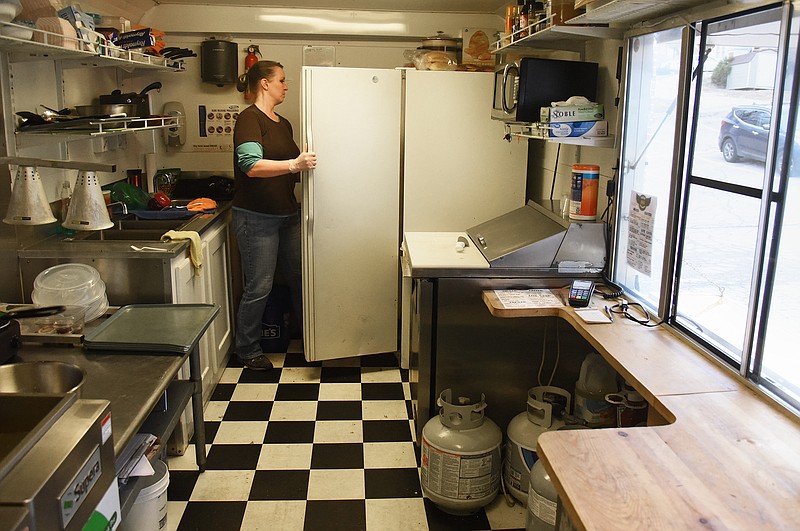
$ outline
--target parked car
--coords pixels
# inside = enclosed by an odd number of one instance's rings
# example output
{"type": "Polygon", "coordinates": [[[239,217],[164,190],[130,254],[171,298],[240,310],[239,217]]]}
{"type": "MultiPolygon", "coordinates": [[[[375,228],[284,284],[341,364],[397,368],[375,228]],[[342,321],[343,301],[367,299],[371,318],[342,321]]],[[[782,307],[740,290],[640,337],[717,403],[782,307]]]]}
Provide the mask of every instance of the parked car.
{"type": "MultiPolygon", "coordinates": [[[[721,122],[718,143],[725,162],[735,163],[745,159],[755,160],[761,162],[766,160],[770,132],[771,116],[771,107],[763,105],[744,105],[740,106],[734,106],[721,122]]],[[[790,174],[794,174],[792,170],[795,158],[800,156],[800,147],[795,140],[790,169],[790,174]]],[[[782,162],[782,152],[778,153],[778,163],[782,162]]]]}

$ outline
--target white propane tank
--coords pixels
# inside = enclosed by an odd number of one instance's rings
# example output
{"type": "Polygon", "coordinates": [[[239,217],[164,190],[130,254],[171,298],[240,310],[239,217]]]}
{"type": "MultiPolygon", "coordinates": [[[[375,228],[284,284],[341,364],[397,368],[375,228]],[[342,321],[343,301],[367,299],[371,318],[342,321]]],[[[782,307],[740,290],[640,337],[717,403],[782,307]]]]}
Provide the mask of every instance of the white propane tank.
{"type": "Polygon", "coordinates": [[[539,435],[549,430],[555,430],[565,425],[563,414],[569,412],[571,399],[570,393],[562,388],[548,386],[541,386],[528,389],[527,410],[514,417],[509,423],[507,430],[506,453],[503,471],[503,478],[506,489],[518,500],[524,504],[528,499],[528,490],[530,470],[538,459],[536,448],[539,435]],[[556,416],[552,413],[556,402],[556,416]]]}
{"type": "Polygon", "coordinates": [[[550,477],[540,460],[535,463],[530,472],[530,483],[527,501],[526,531],[554,531],[555,527],[557,511],[557,494],[550,477]]]}
{"type": "Polygon", "coordinates": [[[439,396],[436,403],[440,408],[439,415],[429,420],[423,428],[421,444],[421,486],[424,494],[444,512],[459,515],[471,514],[490,503],[499,492],[500,478],[502,433],[498,426],[485,415],[486,402],[483,393],[478,403],[472,403],[467,397],[458,397],[456,404],[452,399],[452,389],[446,389],[439,396]]]}
{"type": "MultiPolygon", "coordinates": [[[[530,479],[527,502],[526,531],[555,531],[558,511],[558,496],[552,481],[541,460],[537,460],[530,472],[530,479]]],[[[562,511],[559,529],[574,529],[574,525],[566,514],[562,511]]],[[[558,430],[583,429],[586,427],[577,425],[565,425],[558,430]]]]}
{"type": "Polygon", "coordinates": [[[587,354],[581,366],[579,378],[576,384],[574,416],[585,422],[590,428],[607,427],[612,427],[616,425],[616,408],[605,400],[606,394],[617,393],[616,372],[598,353],[592,352],[587,354]]]}

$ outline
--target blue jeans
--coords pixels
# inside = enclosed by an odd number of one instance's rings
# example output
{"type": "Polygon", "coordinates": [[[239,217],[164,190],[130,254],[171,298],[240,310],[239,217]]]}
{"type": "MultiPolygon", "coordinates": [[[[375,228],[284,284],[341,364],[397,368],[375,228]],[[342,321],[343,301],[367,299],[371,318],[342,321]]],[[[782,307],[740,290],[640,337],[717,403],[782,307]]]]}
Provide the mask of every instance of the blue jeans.
{"type": "Polygon", "coordinates": [[[280,259],[282,271],[289,283],[293,311],[299,320],[302,320],[302,296],[301,227],[299,214],[284,216],[268,215],[234,207],[232,218],[232,224],[240,252],[243,281],[243,294],[238,308],[235,341],[236,354],[242,359],[251,359],[262,354],[260,343],[262,327],[262,318],[273,283],[277,264],[280,259]]]}

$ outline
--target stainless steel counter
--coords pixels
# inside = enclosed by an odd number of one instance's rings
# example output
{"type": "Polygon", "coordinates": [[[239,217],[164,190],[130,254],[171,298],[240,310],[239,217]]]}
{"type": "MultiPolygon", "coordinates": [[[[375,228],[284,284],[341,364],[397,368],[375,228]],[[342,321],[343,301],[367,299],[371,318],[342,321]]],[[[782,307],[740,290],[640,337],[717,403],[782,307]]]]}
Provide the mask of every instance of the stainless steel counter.
{"type": "Polygon", "coordinates": [[[112,427],[115,455],[119,455],[157,404],[189,355],[152,355],[137,353],[88,351],[78,347],[38,346],[25,344],[18,352],[16,361],[56,360],[77,365],[86,370],[86,380],[82,388],[82,399],[104,399],[111,401],[112,427]]]}
{"type": "MultiPolygon", "coordinates": [[[[70,238],[62,234],[52,236],[18,251],[22,290],[25,302],[29,302],[35,278],[41,271],[59,264],[73,262],[89,265],[97,269],[106,285],[107,296],[111,306],[147,303],[161,304],[173,302],[172,283],[173,272],[172,263],[173,258],[187,255],[189,247],[188,241],[161,242],[156,239],[147,240],[115,239],[96,240],[70,238]],[[136,251],[131,248],[132,244],[138,246],[153,246],[165,250],[162,252],[136,251]]],[[[180,230],[196,231],[201,234],[227,219],[230,212],[230,203],[220,203],[214,213],[196,215],[180,226],[180,230]]],[[[145,232],[159,237],[168,229],[142,231],[132,229],[131,233],[145,232]]]]}

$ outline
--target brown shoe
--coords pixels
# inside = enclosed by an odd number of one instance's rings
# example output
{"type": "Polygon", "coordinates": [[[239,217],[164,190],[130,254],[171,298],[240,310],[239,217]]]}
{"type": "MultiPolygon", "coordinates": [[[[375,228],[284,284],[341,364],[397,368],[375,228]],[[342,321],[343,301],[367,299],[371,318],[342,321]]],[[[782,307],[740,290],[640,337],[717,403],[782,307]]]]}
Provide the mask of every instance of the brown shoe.
{"type": "Polygon", "coordinates": [[[272,369],[273,365],[267,356],[262,354],[263,355],[258,355],[252,358],[246,359],[239,358],[239,360],[244,366],[246,368],[253,370],[264,371],[272,369]]]}

